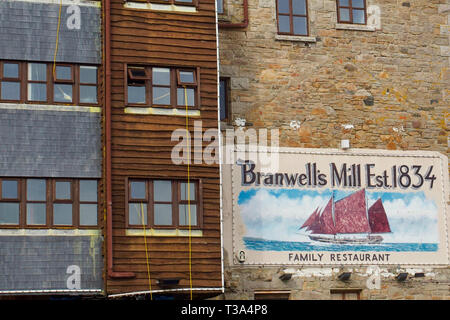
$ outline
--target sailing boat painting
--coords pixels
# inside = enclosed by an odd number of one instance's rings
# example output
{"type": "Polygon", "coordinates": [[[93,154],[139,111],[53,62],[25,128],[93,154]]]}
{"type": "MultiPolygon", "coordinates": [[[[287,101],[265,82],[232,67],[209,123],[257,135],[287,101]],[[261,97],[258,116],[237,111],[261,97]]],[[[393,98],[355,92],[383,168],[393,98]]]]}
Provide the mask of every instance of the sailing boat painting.
{"type": "Polygon", "coordinates": [[[238,228],[245,248],[257,251],[300,251],[304,252],[323,251],[335,252],[346,251],[385,252],[389,251],[402,252],[435,252],[439,250],[439,241],[438,207],[434,200],[427,197],[423,191],[407,192],[392,192],[376,190],[340,190],[324,189],[320,190],[302,189],[254,188],[240,191],[237,201],[242,228],[238,228]]]}
{"type": "Polygon", "coordinates": [[[317,207],[300,229],[304,228],[312,233],[308,236],[311,240],[328,243],[343,244],[374,244],[383,242],[383,236],[374,234],[386,233],[390,233],[391,231],[386,213],[380,197],[369,209],[367,205],[365,188],[338,201],[334,201],[334,196],[331,197],[326,206],[321,212],[317,207]],[[364,234],[368,235],[364,237],[347,237],[344,235],[353,234],[364,234]]]}

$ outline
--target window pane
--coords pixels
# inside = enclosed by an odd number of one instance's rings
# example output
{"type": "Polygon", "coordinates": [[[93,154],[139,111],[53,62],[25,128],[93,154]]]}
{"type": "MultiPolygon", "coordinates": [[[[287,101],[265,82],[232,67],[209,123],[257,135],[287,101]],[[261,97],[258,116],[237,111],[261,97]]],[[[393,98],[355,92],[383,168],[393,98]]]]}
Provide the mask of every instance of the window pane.
{"type": "Polygon", "coordinates": [[[72,102],[72,94],[73,86],[68,84],[55,84],[54,87],[54,101],[57,102],[72,102]]]}
{"type": "Polygon", "coordinates": [[[47,99],[47,88],[46,84],[38,83],[29,83],[28,86],[28,100],[33,101],[46,101],[47,99]]]}
{"type": "Polygon", "coordinates": [[[27,182],[27,200],[32,201],[46,201],[46,181],[42,179],[28,179],[27,182]]]}
{"type": "Polygon", "coordinates": [[[216,1],[217,7],[217,11],[219,14],[223,14],[224,13],[223,2],[225,0],[218,0],[216,1]]]}
{"type": "Polygon", "coordinates": [[[19,203],[0,203],[0,224],[18,224],[19,222],[19,203]]]}
{"type": "Polygon", "coordinates": [[[175,0],[175,2],[181,2],[188,3],[192,3],[193,0],[175,0]]]}
{"type": "Polygon", "coordinates": [[[58,182],[58,180],[55,184],[55,191],[56,199],[69,200],[71,199],[71,182],[58,182]]]}
{"type": "Polygon", "coordinates": [[[191,206],[185,205],[179,205],[179,224],[182,225],[189,225],[189,206],[190,208],[190,225],[197,225],[197,211],[196,213],[197,206],[195,205],[189,205],[191,206]]]}
{"type": "Polygon", "coordinates": [[[188,183],[182,182],[181,185],[181,200],[188,200],[188,197],[190,201],[191,200],[195,200],[196,199],[195,188],[195,183],[189,183],[189,189],[188,187],[187,189],[188,183]],[[188,191],[189,192],[189,198],[188,196],[188,191]]]}
{"type": "Polygon", "coordinates": [[[279,26],[279,32],[282,33],[290,33],[290,21],[289,16],[281,16],[281,14],[278,18],[279,26]]]}
{"type": "Polygon", "coordinates": [[[56,79],[61,80],[72,80],[72,68],[68,66],[56,66],[56,79]]]}
{"type": "Polygon", "coordinates": [[[219,107],[220,111],[220,120],[222,121],[226,119],[227,117],[227,101],[226,91],[227,89],[226,84],[226,80],[220,80],[220,103],[219,107]]]}
{"type": "Polygon", "coordinates": [[[44,203],[27,203],[27,214],[26,223],[29,225],[46,225],[46,204],[44,203]]]}
{"type": "Polygon", "coordinates": [[[16,181],[4,180],[2,183],[2,198],[5,199],[18,199],[18,182],[16,181]]]}
{"type": "Polygon", "coordinates": [[[96,204],[80,204],[80,225],[85,226],[96,226],[97,224],[98,213],[97,206],[96,204]]]}
{"type": "Polygon", "coordinates": [[[142,181],[132,181],[130,184],[131,192],[130,190],[130,195],[132,199],[146,199],[146,183],[142,181]]]}
{"type": "Polygon", "coordinates": [[[179,71],[180,81],[180,82],[185,83],[194,83],[194,73],[190,71],[179,71]]]}
{"type": "Polygon", "coordinates": [[[306,4],[305,0],[292,0],[293,11],[293,15],[294,14],[306,15],[306,4]]]}
{"type": "Polygon", "coordinates": [[[339,6],[347,6],[348,8],[349,4],[349,0],[339,0],[339,6]]]}
{"type": "Polygon", "coordinates": [[[144,221],[144,225],[147,225],[147,204],[143,203],[129,203],[129,222],[127,222],[131,225],[143,225],[143,219],[144,221]]]}
{"type": "Polygon", "coordinates": [[[307,24],[306,17],[295,17],[294,15],[293,20],[294,34],[301,35],[307,35],[307,24]]]}
{"type": "Polygon", "coordinates": [[[352,0],[352,7],[355,8],[364,8],[364,0],[352,0]]]}
{"type": "Polygon", "coordinates": [[[190,106],[195,106],[195,90],[191,88],[177,88],[177,104],[180,106],[185,106],[186,104],[185,99],[187,96],[187,105],[190,106]],[[186,93],[185,91],[186,89],[186,93]]]}
{"type": "Polygon", "coordinates": [[[146,91],[145,86],[134,86],[128,85],[128,103],[145,103],[146,101],[146,91]]]}
{"type": "Polygon", "coordinates": [[[152,71],[153,84],[156,85],[170,85],[170,69],[168,68],[153,68],[152,71]]]}
{"type": "Polygon", "coordinates": [[[80,66],[80,83],[85,83],[96,84],[97,82],[97,67],[91,66],[80,66]]]}
{"type": "Polygon", "coordinates": [[[168,105],[170,105],[171,104],[170,99],[170,88],[160,87],[153,87],[153,104],[168,105]]]}
{"type": "Polygon", "coordinates": [[[97,181],[95,180],[80,180],[80,201],[97,202],[97,181]]]}
{"type": "Polygon", "coordinates": [[[340,18],[339,16],[341,22],[342,21],[350,21],[350,18],[349,9],[340,9],[340,18]]]}
{"type": "Polygon", "coordinates": [[[358,24],[365,24],[365,17],[364,10],[353,10],[353,23],[358,24]]]}
{"type": "Polygon", "coordinates": [[[172,225],[172,205],[170,204],[155,204],[154,207],[154,224],[157,225],[172,225]]]}
{"type": "Polygon", "coordinates": [[[53,207],[53,224],[56,225],[72,225],[72,204],[54,204],[53,207]]]}
{"type": "Polygon", "coordinates": [[[6,78],[18,78],[19,76],[19,65],[15,63],[4,63],[3,66],[3,77],[6,78]]]}
{"type": "Polygon", "coordinates": [[[47,67],[46,64],[38,63],[29,63],[28,66],[28,80],[39,81],[46,81],[47,77],[46,76],[47,67]]]}
{"type": "Polygon", "coordinates": [[[95,86],[90,86],[80,85],[80,102],[83,103],[97,103],[97,87],[95,86]]]}
{"type": "Polygon", "coordinates": [[[3,81],[1,84],[1,99],[4,100],[20,100],[20,83],[18,82],[9,82],[3,81]]]}
{"type": "Polygon", "coordinates": [[[172,189],[171,185],[172,185],[171,181],[163,180],[155,180],[154,182],[153,180],[154,186],[154,201],[158,201],[171,202],[172,200],[172,189]]]}
{"type": "Polygon", "coordinates": [[[278,13],[284,13],[288,14],[290,9],[289,8],[289,0],[277,0],[278,8],[278,13]]]}

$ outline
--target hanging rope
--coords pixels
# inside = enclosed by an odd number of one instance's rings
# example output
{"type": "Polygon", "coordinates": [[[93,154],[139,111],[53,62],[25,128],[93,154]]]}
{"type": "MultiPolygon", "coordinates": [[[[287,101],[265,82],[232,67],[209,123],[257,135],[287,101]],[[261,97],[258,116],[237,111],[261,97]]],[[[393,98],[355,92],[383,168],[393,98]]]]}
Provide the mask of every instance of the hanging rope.
{"type": "Polygon", "coordinates": [[[188,223],[189,237],[188,235],[189,241],[189,271],[190,293],[190,299],[193,300],[193,296],[192,273],[192,254],[191,231],[191,219],[190,196],[190,157],[189,128],[188,119],[189,121],[188,112],[187,90],[185,85],[184,87],[185,104],[186,120],[186,137],[188,154],[187,157],[187,188],[188,210],[188,223]]]}
{"type": "Polygon", "coordinates": [[[150,272],[149,260],[148,251],[147,241],[146,230],[146,226],[144,216],[143,204],[141,201],[140,205],[141,209],[141,216],[142,224],[144,232],[144,239],[146,258],[147,272],[148,276],[148,280],[150,296],[151,300],[153,300],[152,293],[151,281],[150,272]]]}
{"type": "Polygon", "coordinates": [[[55,80],[56,59],[57,54],[58,50],[59,40],[59,33],[61,21],[62,5],[62,0],[60,0],[59,13],[58,18],[57,31],[55,49],[54,53],[53,66],[53,77],[55,80]]]}

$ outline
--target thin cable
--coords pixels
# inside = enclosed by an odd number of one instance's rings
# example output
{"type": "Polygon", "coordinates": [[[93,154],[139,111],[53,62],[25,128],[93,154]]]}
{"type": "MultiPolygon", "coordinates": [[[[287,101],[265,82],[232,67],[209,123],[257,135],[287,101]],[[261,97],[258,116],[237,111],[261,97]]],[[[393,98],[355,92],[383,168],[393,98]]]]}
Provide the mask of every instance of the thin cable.
{"type": "Polygon", "coordinates": [[[188,221],[189,235],[189,270],[190,292],[190,299],[193,300],[193,292],[192,287],[193,289],[192,278],[192,260],[191,227],[191,221],[190,198],[190,149],[189,136],[188,113],[187,90],[185,85],[184,88],[185,99],[186,117],[186,137],[188,154],[187,157],[187,187],[188,209],[188,217],[189,223],[188,221]]]}
{"type": "Polygon", "coordinates": [[[53,66],[53,78],[55,79],[56,58],[58,50],[59,38],[59,33],[61,21],[62,5],[62,0],[60,0],[59,14],[58,19],[57,31],[55,49],[54,53],[53,66]]]}
{"type": "Polygon", "coordinates": [[[141,217],[144,233],[144,239],[146,258],[147,269],[149,288],[150,296],[151,300],[153,300],[152,293],[151,281],[150,272],[149,260],[147,243],[146,236],[146,226],[144,218],[143,202],[140,203],[141,209],[141,217]]]}

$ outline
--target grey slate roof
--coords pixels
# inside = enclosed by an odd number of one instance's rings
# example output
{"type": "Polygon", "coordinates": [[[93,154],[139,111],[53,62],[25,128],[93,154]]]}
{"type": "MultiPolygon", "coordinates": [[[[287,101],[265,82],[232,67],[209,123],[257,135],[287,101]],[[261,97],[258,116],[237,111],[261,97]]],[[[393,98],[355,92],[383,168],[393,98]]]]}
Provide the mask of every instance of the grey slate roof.
{"type": "MultiPolygon", "coordinates": [[[[33,3],[18,1],[0,1],[0,59],[35,61],[53,61],[56,44],[59,9],[58,4],[33,3]]],[[[101,9],[96,7],[79,6],[81,20],[80,29],[68,29],[67,21],[71,14],[67,14],[67,5],[63,5],[62,10],[59,38],[58,51],[56,58],[56,62],[84,63],[101,64],[101,9]]]]}
{"type": "Polygon", "coordinates": [[[33,177],[60,177],[83,178],[101,178],[101,130],[100,126],[101,118],[100,113],[69,111],[45,111],[14,109],[0,109],[0,176],[33,177]]]}

